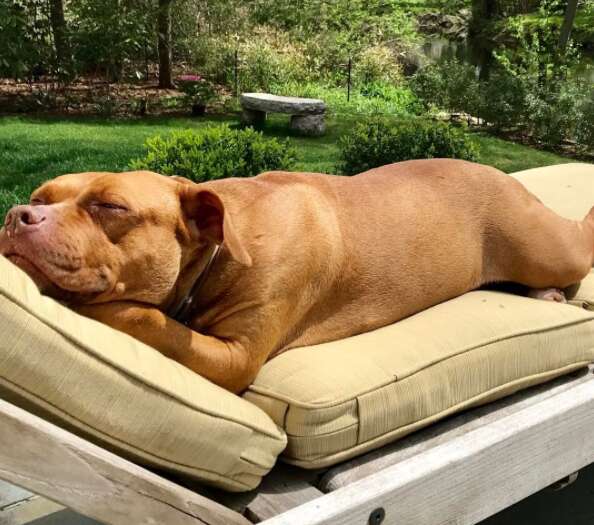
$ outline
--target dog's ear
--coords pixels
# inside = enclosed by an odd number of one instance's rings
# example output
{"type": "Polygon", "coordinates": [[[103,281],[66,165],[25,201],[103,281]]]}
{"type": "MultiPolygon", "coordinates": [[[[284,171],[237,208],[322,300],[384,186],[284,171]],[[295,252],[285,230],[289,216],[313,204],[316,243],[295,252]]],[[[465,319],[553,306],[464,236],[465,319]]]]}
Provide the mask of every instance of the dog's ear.
{"type": "Polygon", "coordinates": [[[217,244],[224,244],[234,259],[245,266],[251,266],[252,260],[249,254],[245,249],[234,229],[231,218],[219,196],[213,191],[202,189],[197,185],[184,185],[181,189],[180,196],[182,207],[187,219],[195,224],[199,236],[217,244]]]}

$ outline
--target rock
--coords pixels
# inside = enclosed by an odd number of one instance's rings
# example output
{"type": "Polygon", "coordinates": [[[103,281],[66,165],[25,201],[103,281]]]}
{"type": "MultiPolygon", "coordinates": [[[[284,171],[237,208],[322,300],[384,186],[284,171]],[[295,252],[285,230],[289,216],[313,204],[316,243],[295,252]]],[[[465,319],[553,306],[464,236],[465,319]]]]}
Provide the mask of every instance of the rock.
{"type": "Polygon", "coordinates": [[[324,101],[317,99],[279,96],[265,93],[245,93],[240,96],[240,101],[242,108],[250,110],[277,113],[285,113],[293,115],[322,114],[325,113],[326,107],[324,101]]]}
{"type": "Polygon", "coordinates": [[[324,114],[315,114],[313,115],[292,115],[290,123],[290,128],[302,134],[306,135],[317,136],[322,135],[325,131],[325,123],[324,114]]]}
{"type": "Polygon", "coordinates": [[[265,123],[266,119],[266,112],[260,111],[256,111],[244,108],[242,112],[242,122],[247,125],[251,125],[255,127],[261,127],[265,123]]]}
{"type": "Polygon", "coordinates": [[[242,121],[249,125],[260,126],[265,123],[267,113],[286,113],[291,115],[290,128],[303,134],[310,135],[322,135],[325,130],[325,113],[326,107],[324,101],[317,99],[278,96],[264,93],[246,93],[241,95],[240,102],[243,110],[242,121]]]}
{"type": "Polygon", "coordinates": [[[418,26],[421,31],[428,34],[440,34],[450,37],[461,38],[467,35],[470,17],[467,11],[462,10],[459,14],[455,15],[433,12],[421,14],[417,18],[418,26]]]}

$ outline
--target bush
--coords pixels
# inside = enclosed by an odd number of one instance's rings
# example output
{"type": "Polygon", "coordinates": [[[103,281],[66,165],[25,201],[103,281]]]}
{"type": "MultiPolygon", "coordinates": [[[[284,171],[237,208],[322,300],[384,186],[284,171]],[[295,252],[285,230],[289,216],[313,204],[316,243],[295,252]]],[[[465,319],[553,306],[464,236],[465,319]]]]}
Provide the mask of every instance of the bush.
{"type": "Polygon", "coordinates": [[[356,125],[353,130],[341,138],[340,145],[341,170],[344,174],[351,175],[376,167],[404,160],[428,158],[455,158],[469,160],[477,160],[477,146],[464,132],[445,123],[414,119],[390,122],[382,119],[372,119],[356,125]]]}
{"type": "Polygon", "coordinates": [[[324,101],[329,112],[335,114],[347,114],[372,115],[380,113],[396,116],[416,115],[423,112],[422,104],[408,86],[395,86],[383,83],[372,83],[359,90],[355,88],[351,91],[350,101],[347,101],[347,87],[336,87],[314,83],[305,83],[287,82],[275,86],[272,90],[273,94],[309,98],[318,98],[324,101]]]}
{"type": "Polygon", "coordinates": [[[402,80],[402,67],[397,61],[394,52],[386,46],[380,45],[376,45],[364,49],[355,60],[353,64],[353,72],[355,79],[355,83],[362,85],[373,83],[399,84],[402,80]]]}
{"type": "Polygon", "coordinates": [[[464,112],[476,117],[480,112],[480,89],[474,66],[462,63],[456,60],[449,60],[441,63],[428,65],[418,71],[411,80],[411,86],[416,95],[425,101],[426,107],[434,106],[454,112],[464,112]]]}
{"type": "Polygon", "coordinates": [[[295,151],[287,142],[265,138],[261,133],[250,128],[235,130],[225,126],[209,127],[197,132],[190,130],[175,132],[166,137],[156,136],[148,139],[145,144],[147,152],[144,158],[138,159],[131,163],[132,169],[148,169],[167,175],[177,175],[199,182],[228,177],[249,177],[268,170],[286,170],[291,168],[295,161],[295,151]]]}

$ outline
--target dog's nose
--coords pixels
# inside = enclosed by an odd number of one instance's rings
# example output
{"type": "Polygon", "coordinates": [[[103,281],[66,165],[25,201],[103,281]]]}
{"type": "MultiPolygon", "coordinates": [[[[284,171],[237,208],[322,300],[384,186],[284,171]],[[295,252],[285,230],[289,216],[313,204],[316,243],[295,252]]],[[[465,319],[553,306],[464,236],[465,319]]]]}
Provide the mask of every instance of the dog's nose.
{"type": "Polygon", "coordinates": [[[12,234],[17,234],[37,228],[42,223],[46,220],[46,215],[42,206],[19,205],[12,208],[5,217],[5,226],[8,232],[12,234]]]}

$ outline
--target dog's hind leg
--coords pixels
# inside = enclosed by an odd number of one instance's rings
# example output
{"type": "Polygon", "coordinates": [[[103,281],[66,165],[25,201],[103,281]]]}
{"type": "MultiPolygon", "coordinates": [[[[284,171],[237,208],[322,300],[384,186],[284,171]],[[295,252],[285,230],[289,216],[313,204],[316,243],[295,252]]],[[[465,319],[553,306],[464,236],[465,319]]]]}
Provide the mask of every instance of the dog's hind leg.
{"type": "Polygon", "coordinates": [[[550,288],[563,289],[582,280],[590,271],[594,262],[594,207],[582,221],[568,220],[558,215],[544,205],[535,197],[522,187],[505,193],[504,203],[505,216],[502,212],[492,223],[491,242],[486,254],[490,265],[488,269],[492,272],[495,279],[516,282],[537,290],[534,294],[546,299],[557,300],[557,296],[551,293],[550,288]]]}
{"type": "Polygon", "coordinates": [[[567,301],[564,291],[560,289],[556,288],[533,288],[529,290],[527,296],[537,299],[551,301],[553,302],[566,303],[567,301]]]}

